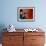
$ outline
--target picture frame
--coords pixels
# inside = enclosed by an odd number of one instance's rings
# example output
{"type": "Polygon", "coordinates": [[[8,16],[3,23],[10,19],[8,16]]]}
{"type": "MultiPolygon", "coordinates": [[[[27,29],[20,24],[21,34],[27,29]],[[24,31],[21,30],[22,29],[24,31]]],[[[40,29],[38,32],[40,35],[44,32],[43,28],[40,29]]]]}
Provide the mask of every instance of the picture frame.
{"type": "Polygon", "coordinates": [[[17,21],[24,22],[31,22],[35,21],[35,7],[18,7],[17,10],[17,21]]]}

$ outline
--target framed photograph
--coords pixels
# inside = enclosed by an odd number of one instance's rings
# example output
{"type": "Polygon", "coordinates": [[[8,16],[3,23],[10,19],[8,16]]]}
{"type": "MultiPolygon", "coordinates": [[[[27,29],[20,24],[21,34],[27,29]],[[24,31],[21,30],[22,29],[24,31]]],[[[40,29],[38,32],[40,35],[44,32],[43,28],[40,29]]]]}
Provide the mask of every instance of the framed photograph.
{"type": "Polygon", "coordinates": [[[27,21],[31,22],[35,21],[35,8],[33,7],[18,7],[17,12],[17,20],[20,21],[27,21]]]}

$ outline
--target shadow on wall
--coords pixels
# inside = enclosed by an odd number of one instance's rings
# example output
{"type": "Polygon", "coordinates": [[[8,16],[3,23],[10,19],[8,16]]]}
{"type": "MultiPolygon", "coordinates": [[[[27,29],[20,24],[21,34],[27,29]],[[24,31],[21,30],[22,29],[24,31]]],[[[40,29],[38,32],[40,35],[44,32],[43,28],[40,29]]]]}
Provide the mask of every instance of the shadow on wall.
{"type": "Polygon", "coordinates": [[[0,24],[0,43],[2,43],[2,36],[4,35],[1,33],[6,31],[7,30],[2,30],[7,27],[3,24],[0,24]]]}

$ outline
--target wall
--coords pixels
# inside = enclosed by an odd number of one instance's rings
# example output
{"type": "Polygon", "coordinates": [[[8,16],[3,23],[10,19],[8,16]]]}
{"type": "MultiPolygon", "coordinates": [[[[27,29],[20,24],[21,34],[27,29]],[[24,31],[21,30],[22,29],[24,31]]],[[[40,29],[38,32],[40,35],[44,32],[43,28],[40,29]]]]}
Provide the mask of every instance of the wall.
{"type": "Polygon", "coordinates": [[[39,27],[39,24],[42,28],[42,30],[43,28],[46,33],[46,7],[45,3],[46,5],[46,0],[0,0],[0,32],[2,28],[6,27],[10,24],[12,24],[16,27],[14,28],[22,28],[20,29],[25,28],[34,27],[32,28],[36,27],[39,27]],[[35,8],[35,17],[36,15],[35,19],[36,18],[35,22],[18,22],[17,19],[17,7],[24,7],[22,6],[27,7],[34,6],[35,8]]]}

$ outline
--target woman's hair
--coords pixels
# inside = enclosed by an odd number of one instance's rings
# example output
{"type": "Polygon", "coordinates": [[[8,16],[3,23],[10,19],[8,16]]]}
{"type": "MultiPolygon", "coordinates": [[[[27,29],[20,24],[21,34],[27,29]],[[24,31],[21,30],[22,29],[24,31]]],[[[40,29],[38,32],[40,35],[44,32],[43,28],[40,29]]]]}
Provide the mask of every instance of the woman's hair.
{"type": "Polygon", "coordinates": [[[21,12],[24,10],[20,9],[20,13],[21,12]]]}

